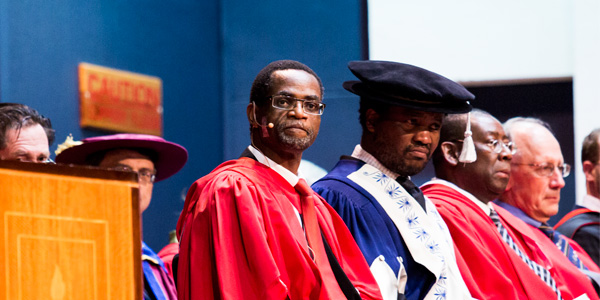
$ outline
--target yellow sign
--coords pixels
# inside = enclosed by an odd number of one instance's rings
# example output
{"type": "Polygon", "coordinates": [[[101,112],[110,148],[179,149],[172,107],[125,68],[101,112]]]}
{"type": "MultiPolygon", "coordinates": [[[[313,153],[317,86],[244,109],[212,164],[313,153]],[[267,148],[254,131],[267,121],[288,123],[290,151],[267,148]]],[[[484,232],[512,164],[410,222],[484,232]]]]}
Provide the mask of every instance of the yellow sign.
{"type": "Polygon", "coordinates": [[[80,110],[81,115],[80,122],[81,127],[90,127],[119,132],[141,133],[162,136],[163,111],[162,104],[162,82],[160,78],[98,66],[86,63],[79,63],[79,70],[80,110]]]}

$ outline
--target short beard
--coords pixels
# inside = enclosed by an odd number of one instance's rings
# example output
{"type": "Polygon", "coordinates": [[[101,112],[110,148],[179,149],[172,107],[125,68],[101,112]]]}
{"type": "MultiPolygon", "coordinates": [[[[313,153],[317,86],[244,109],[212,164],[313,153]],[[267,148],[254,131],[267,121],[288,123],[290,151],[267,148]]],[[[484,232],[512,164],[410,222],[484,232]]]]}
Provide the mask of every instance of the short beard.
{"type": "Polygon", "coordinates": [[[307,136],[302,138],[293,137],[286,135],[284,131],[286,126],[287,125],[283,123],[279,123],[277,127],[277,137],[279,142],[291,149],[299,151],[303,151],[307,149],[311,146],[314,141],[314,132],[309,129],[305,129],[307,132],[307,136]]]}
{"type": "Polygon", "coordinates": [[[376,154],[378,161],[391,171],[400,175],[407,176],[412,176],[417,174],[421,172],[425,168],[426,164],[418,165],[407,165],[403,155],[395,155],[392,153],[382,152],[376,154]]]}
{"type": "Polygon", "coordinates": [[[391,171],[403,176],[412,176],[418,174],[425,168],[427,163],[431,157],[431,151],[426,162],[422,163],[422,165],[414,164],[407,164],[406,156],[413,146],[412,144],[405,147],[401,153],[396,153],[394,149],[385,141],[375,140],[375,145],[374,149],[376,149],[372,155],[384,166],[391,171]]]}

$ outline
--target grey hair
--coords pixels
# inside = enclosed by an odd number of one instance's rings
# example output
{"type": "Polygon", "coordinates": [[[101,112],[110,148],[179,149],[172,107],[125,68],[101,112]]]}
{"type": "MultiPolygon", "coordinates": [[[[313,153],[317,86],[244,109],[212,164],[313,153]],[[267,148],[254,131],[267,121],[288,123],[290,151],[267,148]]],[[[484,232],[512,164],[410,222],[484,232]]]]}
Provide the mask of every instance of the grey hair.
{"type": "Polygon", "coordinates": [[[539,125],[547,129],[554,135],[554,133],[550,125],[546,122],[538,118],[532,117],[514,117],[504,122],[503,127],[507,135],[511,138],[512,131],[520,124],[532,124],[539,125]]]}

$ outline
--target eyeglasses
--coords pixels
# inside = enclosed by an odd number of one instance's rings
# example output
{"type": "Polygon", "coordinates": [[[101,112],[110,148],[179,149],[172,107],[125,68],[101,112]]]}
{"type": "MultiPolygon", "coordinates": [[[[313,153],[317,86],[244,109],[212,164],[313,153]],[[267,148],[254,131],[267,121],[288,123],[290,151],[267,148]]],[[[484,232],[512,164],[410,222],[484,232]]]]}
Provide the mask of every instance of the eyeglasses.
{"type": "Polygon", "coordinates": [[[156,171],[155,170],[151,170],[144,168],[136,172],[131,168],[126,166],[118,166],[112,169],[120,171],[134,172],[138,174],[138,179],[140,182],[149,183],[154,183],[156,175],[156,171]]]}
{"type": "Polygon", "coordinates": [[[270,97],[272,101],[272,106],[275,108],[284,110],[288,111],[293,110],[296,106],[297,102],[302,102],[302,108],[305,113],[313,115],[322,115],[325,107],[324,103],[312,100],[299,99],[282,95],[276,95],[270,97]]]}
{"type": "Polygon", "coordinates": [[[535,168],[535,172],[540,176],[545,177],[549,177],[553,174],[555,169],[558,168],[559,172],[563,178],[565,178],[569,176],[571,170],[571,166],[570,165],[565,163],[565,164],[555,166],[555,165],[550,163],[532,164],[526,164],[512,163],[512,165],[525,165],[530,166],[535,168]]]}
{"type": "Polygon", "coordinates": [[[515,154],[516,153],[516,149],[513,143],[513,142],[504,143],[503,141],[494,139],[494,140],[487,141],[486,144],[496,153],[501,153],[503,148],[504,147],[509,150],[511,155],[515,154]]]}
{"type": "MultiPolygon", "coordinates": [[[[498,154],[502,152],[503,148],[505,148],[509,150],[511,155],[515,154],[517,149],[515,147],[513,142],[504,143],[503,141],[494,139],[495,140],[490,140],[483,143],[487,145],[494,153],[498,153],[498,154]]],[[[459,142],[463,142],[465,141],[461,139],[455,141],[459,142]]]]}

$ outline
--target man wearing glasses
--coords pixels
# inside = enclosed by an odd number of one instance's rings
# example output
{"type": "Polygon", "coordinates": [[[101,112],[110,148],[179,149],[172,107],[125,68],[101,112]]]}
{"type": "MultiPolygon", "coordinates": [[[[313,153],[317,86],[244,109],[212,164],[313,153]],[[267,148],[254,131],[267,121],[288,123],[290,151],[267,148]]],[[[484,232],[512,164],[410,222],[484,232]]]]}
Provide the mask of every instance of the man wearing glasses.
{"type": "MultiPolygon", "coordinates": [[[[561,284],[557,287],[555,270],[531,260],[524,248],[519,248],[509,234],[516,234],[516,241],[524,238],[512,230],[499,215],[504,210],[493,203],[503,192],[508,184],[511,170],[511,162],[516,149],[505,133],[501,123],[495,118],[482,110],[472,110],[470,117],[472,136],[476,151],[476,161],[469,163],[464,163],[460,160],[468,118],[466,114],[446,116],[440,135],[440,144],[433,156],[436,178],[421,187],[425,195],[432,200],[448,226],[456,247],[458,265],[474,298],[481,299],[557,299],[560,292],[563,299],[570,299],[583,294],[586,290],[578,286],[563,290],[561,284]]],[[[581,274],[583,284],[588,280],[581,274]]],[[[572,285],[579,285],[576,280],[572,285]]]]}
{"type": "MultiPolygon", "coordinates": [[[[186,163],[188,156],[187,150],[180,145],[165,140],[157,136],[141,134],[116,134],[111,135],[86,138],[80,142],[74,142],[68,138],[66,142],[60,146],[56,158],[57,163],[95,166],[110,169],[134,172],[138,173],[140,213],[144,212],[148,207],[151,201],[153,187],[154,183],[168,178],[178,172],[186,163]]],[[[142,241],[142,261],[144,280],[144,299],[157,299],[172,300],[177,299],[177,295],[174,282],[158,255],[142,241]]]]}
{"type": "MultiPolygon", "coordinates": [[[[563,178],[569,175],[571,167],[564,162],[560,146],[550,129],[549,125],[538,119],[517,117],[509,120],[504,124],[504,128],[518,149],[511,163],[511,174],[509,182],[505,190],[496,203],[511,214],[498,212],[514,230],[534,240],[529,249],[535,249],[535,244],[539,246],[544,255],[550,260],[550,264],[556,269],[557,283],[565,285],[573,290],[572,283],[578,282],[587,284],[589,281],[576,280],[582,272],[595,279],[600,269],[577,243],[552,229],[546,222],[559,211],[560,191],[565,185],[563,178]],[[511,221],[517,219],[524,222],[511,221]],[[528,226],[522,226],[523,222],[528,226]]],[[[588,289],[587,293],[591,299],[594,292],[588,289]]],[[[524,243],[528,244],[529,239],[524,239],[524,243]]]]}
{"type": "Polygon", "coordinates": [[[16,160],[20,161],[42,163],[51,162],[50,157],[49,146],[53,143],[55,134],[49,119],[41,115],[35,110],[23,104],[11,103],[0,103],[0,160],[16,160]]]}
{"type": "Polygon", "coordinates": [[[209,174],[195,182],[189,190],[177,227],[180,244],[177,284],[180,299],[346,299],[381,299],[380,293],[364,259],[342,220],[297,174],[303,151],[313,143],[319,131],[321,116],[326,106],[322,103],[323,87],[319,78],[310,68],[296,61],[284,60],[273,62],[260,71],[253,83],[247,108],[251,144],[238,159],[223,163],[209,174]]]}

